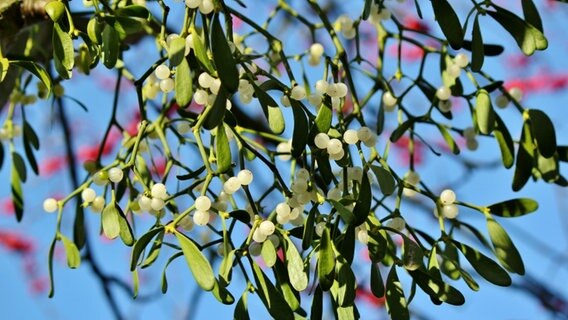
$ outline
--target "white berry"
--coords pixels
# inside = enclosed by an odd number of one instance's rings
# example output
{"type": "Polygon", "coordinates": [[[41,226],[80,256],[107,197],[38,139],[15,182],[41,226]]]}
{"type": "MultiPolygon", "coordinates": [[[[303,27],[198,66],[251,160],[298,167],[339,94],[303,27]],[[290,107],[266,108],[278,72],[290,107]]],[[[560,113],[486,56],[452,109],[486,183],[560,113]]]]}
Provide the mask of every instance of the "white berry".
{"type": "Polygon", "coordinates": [[[455,56],[454,61],[460,68],[465,68],[469,63],[469,58],[464,53],[460,53],[455,56]]]}
{"type": "Polygon", "coordinates": [[[400,217],[394,217],[394,218],[390,220],[387,224],[387,226],[391,228],[396,230],[401,231],[405,228],[406,225],[404,219],[400,217]]]}
{"type": "Polygon", "coordinates": [[[161,183],[156,183],[158,184],[154,184],[151,189],[151,196],[155,198],[158,198],[163,199],[167,198],[167,190],[165,185],[161,183]]]}
{"type": "Polygon", "coordinates": [[[291,98],[297,100],[301,100],[305,98],[306,96],[306,91],[304,87],[299,85],[297,85],[292,88],[290,95],[291,98]]]}
{"type": "Polygon", "coordinates": [[[451,91],[448,87],[444,86],[441,87],[436,90],[436,97],[440,100],[447,100],[449,99],[451,95],[451,91]]]}
{"type": "Polygon", "coordinates": [[[343,145],[339,139],[333,138],[332,140],[331,138],[327,145],[327,152],[330,154],[336,154],[342,151],[343,149],[343,145]]]}
{"type": "Polygon", "coordinates": [[[43,205],[43,209],[47,212],[52,213],[50,212],[54,212],[57,210],[58,206],[57,200],[53,198],[48,198],[44,200],[43,205]]]}
{"type": "Polygon", "coordinates": [[[520,88],[516,87],[512,87],[512,88],[508,90],[509,94],[518,102],[521,101],[521,100],[523,96],[523,92],[520,88]]]}
{"type": "Polygon", "coordinates": [[[195,211],[193,217],[193,222],[197,225],[201,226],[205,226],[209,221],[210,219],[210,213],[207,211],[195,211]]]}
{"type": "Polygon", "coordinates": [[[158,211],[162,209],[165,205],[165,203],[163,199],[157,198],[152,198],[151,201],[151,208],[156,211],[158,211]]]}
{"type": "Polygon", "coordinates": [[[240,189],[241,185],[237,177],[231,177],[224,183],[223,188],[224,192],[228,194],[232,194],[240,189]]]}
{"type": "Polygon", "coordinates": [[[159,85],[162,92],[166,93],[170,92],[174,90],[175,84],[174,80],[170,78],[165,79],[161,80],[159,85]]]}
{"type": "Polygon", "coordinates": [[[267,236],[268,236],[274,233],[275,229],[275,226],[273,222],[268,220],[265,220],[260,224],[258,229],[264,234],[267,236]]]}
{"type": "Polygon", "coordinates": [[[382,101],[384,105],[385,109],[385,111],[391,111],[393,110],[397,103],[397,98],[393,96],[393,95],[390,91],[386,91],[383,95],[382,97],[382,101]]]}
{"type": "Polygon", "coordinates": [[[329,83],[325,80],[318,80],[315,85],[315,90],[321,94],[323,94],[327,92],[327,87],[328,89],[329,83]]]}
{"type": "Polygon", "coordinates": [[[368,244],[369,238],[368,231],[364,227],[362,228],[358,228],[357,233],[357,240],[365,245],[368,244]]]}
{"type": "Polygon", "coordinates": [[[91,188],[87,188],[83,190],[81,194],[82,200],[86,202],[91,202],[95,199],[96,195],[96,192],[91,188]]]}
{"type": "Polygon", "coordinates": [[[309,50],[311,55],[318,56],[318,57],[323,55],[324,49],[323,45],[319,43],[315,43],[311,45],[310,50],[309,50]]]}
{"type": "Polygon", "coordinates": [[[158,78],[160,80],[166,79],[170,77],[171,72],[169,67],[165,65],[160,65],[155,69],[154,73],[157,79],[158,78]]]}
{"type": "Polygon", "coordinates": [[[92,210],[96,212],[100,212],[104,209],[105,203],[105,198],[101,196],[97,196],[93,201],[91,205],[92,210]]]}
{"type": "Polygon", "coordinates": [[[250,170],[246,169],[244,169],[238,172],[237,178],[240,184],[243,185],[249,185],[253,180],[253,174],[250,170]]]}
{"type": "Polygon", "coordinates": [[[265,241],[267,237],[268,236],[259,229],[261,228],[257,228],[253,233],[252,239],[256,242],[261,243],[265,241]]]}
{"type": "Polygon", "coordinates": [[[291,212],[291,208],[290,207],[287,203],[283,202],[277,205],[275,211],[278,216],[287,217],[289,216],[291,212]]]}
{"type": "Polygon", "coordinates": [[[204,72],[199,75],[198,80],[199,85],[203,88],[209,88],[212,86],[215,79],[205,72],[204,72]]]}
{"type": "Polygon", "coordinates": [[[116,183],[120,183],[118,182],[122,181],[124,175],[122,169],[115,167],[108,170],[108,179],[113,182],[116,183]]]}
{"type": "Polygon", "coordinates": [[[201,211],[206,211],[210,209],[211,207],[211,201],[209,197],[205,196],[200,196],[196,198],[195,202],[195,206],[196,210],[201,211]]]}
{"type": "Polygon", "coordinates": [[[440,200],[442,204],[446,205],[453,204],[456,200],[456,195],[454,191],[450,189],[446,189],[442,191],[440,195],[440,200]]]}
{"type": "Polygon", "coordinates": [[[373,134],[372,130],[370,128],[366,127],[362,127],[358,129],[357,133],[359,140],[364,141],[368,140],[373,134]]]}
{"type": "Polygon", "coordinates": [[[322,149],[327,149],[328,144],[330,140],[329,136],[325,133],[319,133],[315,136],[314,140],[314,144],[315,144],[317,148],[322,149]]]}
{"type": "Polygon", "coordinates": [[[356,144],[359,140],[358,136],[357,131],[352,129],[349,129],[344,132],[343,137],[344,141],[348,144],[356,144]]]}
{"type": "Polygon", "coordinates": [[[458,207],[454,204],[450,204],[448,205],[444,205],[442,208],[442,214],[445,218],[452,219],[456,218],[459,213],[459,211],[458,207]]]}
{"type": "Polygon", "coordinates": [[[201,13],[206,15],[210,13],[214,10],[214,5],[212,1],[210,0],[202,0],[201,4],[199,5],[199,9],[201,13]]]}
{"type": "Polygon", "coordinates": [[[323,233],[324,229],[326,225],[326,223],[322,221],[322,222],[317,223],[315,227],[315,231],[318,236],[321,237],[323,233]]]}

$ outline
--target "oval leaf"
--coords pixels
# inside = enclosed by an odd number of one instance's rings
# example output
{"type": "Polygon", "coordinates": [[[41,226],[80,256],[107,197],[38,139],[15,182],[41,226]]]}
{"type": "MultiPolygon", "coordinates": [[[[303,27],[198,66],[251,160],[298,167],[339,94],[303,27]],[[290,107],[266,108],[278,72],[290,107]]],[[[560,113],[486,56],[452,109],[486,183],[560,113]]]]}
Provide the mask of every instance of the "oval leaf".
{"type": "Polygon", "coordinates": [[[322,234],[319,247],[318,260],[318,276],[320,281],[320,285],[324,291],[328,291],[331,286],[332,282],[330,278],[335,267],[335,255],[330,237],[329,229],[325,227],[322,234]]]}
{"type": "Polygon", "coordinates": [[[380,166],[372,165],[371,169],[375,175],[379,184],[381,191],[384,195],[389,195],[393,194],[396,188],[396,183],[393,177],[389,171],[380,166]]]}
{"type": "Polygon", "coordinates": [[[493,218],[489,217],[487,219],[487,226],[490,237],[496,256],[501,263],[508,271],[516,273],[524,276],[525,272],[524,264],[520,255],[516,247],[504,229],[493,218]]]}
{"type": "Polygon", "coordinates": [[[229,93],[234,93],[237,91],[239,82],[239,74],[236,65],[236,63],[222,27],[219,20],[219,14],[214,15],[211,30],[211,47],[213,55],[213,59],[218,70],[218,74],[222,84],[226,88],[229,93]]]}
{"type": "Polygon", "coordinates": [[[183,234],[177,231],[176,230],[175,235],[180,245],[186,261],[196,281],[201,288],[207,291],[213,290],[216,283],[216,280],[211,266],[209,262],[193,241],[183,234]]]}
{"type": "Polygon", "coordinates": [[[79,251],[74,242],[67,238],[61,234],[59,234],[59,238],[62,240],[65,250],[67,258],[67,263],[69,267],[73,269],[79,267],[81,260],[79,251]]]}
{"type": "Polygon", "coordinates": [[[477,94],[476,99],[475,108],[477,123],[481,133],[486,134],[490,134],[493,130],[495,122],[495,113],[492,107],[491,100],[488,92],[484,89],[480,89],[477,94]]]}
{"type": "Polygon", "coordinates": [[[221,173],[225,172],[231,168],[231,160],[232,162],[231,151],[229,141],[225,131],[225,126],[222,124],[217,127],[216,143],[217,161],[217,172],[221,173]]]}
{"type": "Polygon", "coordinates": [[[529,109],[528,112],[530,120],[531,128],[531,132],[536,142],[536,146],[538,150],[543,157],[548,158],[552,157],[556,153],[557,147],[556,136],[554,126],[550,118],[543,111],[535,109],[529,109]]]}
{"type": "Polygon", "coordinates": [[[149,231],[140,237],[135,243],[133,247],[132,252],[130,268],[131,271],[134,271],[141,255],[144,250],[149,243],[158,233],[162,232],[164,228],[162,225],[156,228],[149,231]]]}
{"type": "Polygon", "coordinates": [[[120,235],[119,213],[114,202],[110,202],[104,209],[101,216],[102,222],[102,226],[103,232],[106,237],[110,239],[114,239],[120,235]]]}
{"type": "Polygon", "coordinates": [[[59,23],[54,23],[54,31],[52,35],[54,64],[56,69],[60,76],[64,79],[70,79],[72,74],[72,70],[74,63],[74,56],[73,43],[71,37],[68,33],[63,31],[59,25],[59,23]]]}
{"type": "Polygon", "coordinates": [[[471,67],[473,71],[480,71],[483,65],[485,55],[482,35],[478,20],[478,15],[476,15],[473,26],[472,31],[472,58],[471,67]]]}
{"type": "Polygon", "coordinates": [[[434,11],[434,14],[436,19],[442,30],[442,31],[449,42],[452,48],[456,50],[461,48],[463,43],[463,35],[464,35],[462,27],[458,17],[456,13],[450,4],[447,0],[431,0],[434,11]]]}
{"type": "Polygon", "coordinates": [[[299,292],[303,291],[307,288],[308,284],[308,278],[306,273],[304,269],[304,263],[302,258],[295,245],[289,237],[284,237],[287,242],[286,253],[286,265],[290,282],[290,283],[295,290],[299,292]]]}
{"type": "Polygon", "coordinates": [[[410,318],[407,302],[403,290],[402,285],[398,278],[396,271],[396,266],[393,265],[387,277],[386,284],[386,304],[388,313],[391,319],[404,320],[410,318]]]}
{"type": "Polygon", "coordinates": [[[116,64],[118,59],[119,53],[119,37],[117,32],[111,25],[106,25],[103,31],[102,48],[103,64],[109,69],[113,68],[116,64]]]}
{"type": "Polygon", "coordinates": [[[533,212],[538,209],[538,203],[532,199],[524,198],[519,198],[517,199],[513,199],[493,204],[487,207],[490,213],[502,217],[517,217],[525,215],[533,212]]]}
{"type": "Polygon", "coordinates": [[[490,282],[496,285],[501,286],[510,286],[512,282],[509,274],[494,261],[489,258],[478,251],[462,243],[453,240],[453,242],[458,248],[476,271],[480,275],[485,279],[490,282]]]}

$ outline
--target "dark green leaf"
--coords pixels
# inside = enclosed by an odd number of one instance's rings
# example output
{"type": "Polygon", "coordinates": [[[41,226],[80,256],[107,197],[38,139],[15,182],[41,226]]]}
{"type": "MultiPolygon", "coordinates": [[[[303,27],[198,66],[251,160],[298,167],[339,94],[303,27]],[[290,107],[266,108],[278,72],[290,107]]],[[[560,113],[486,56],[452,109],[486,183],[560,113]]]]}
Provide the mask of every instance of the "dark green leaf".
{"type": "Polygon", "coordinates": [[[323,304],[323,292],[320,286],[317,286],[315,290],[310,313],[311,319],[316,320],[320,320],[324,318],[322,318],[323,304]]]}
{"type": "Polygon", "coordinates": [[[118,34],[116,30],[110,25],[106,25],[103,30],[102,47],[103,64],[109,69],[114,68],[117,62],[119,55],[119,46],[120,46],[118,34]]]}
{"type": "Polygon", "coordinates": [[[363,173],[358,196],[356,204],[353,209],[353,213],[355,217],[355,226],[365,223],[371,209],[371,203],[373,199],[371,187],[367,173],[365,170],[363,173]]]}
{"type": "Polygon", "coordinates": [[[126,5],[128,6],[121,7],[115,10],[116,15],[128,17],[134,17],[143,19],[147,19],[150,18],[150,13],[148,9],[144,6],[140,5],[126,5]]]}
{"type": "Polygon", "coordinates": [[[314,205],[310,210],[306,219],[304,226],[302,241],[302,248],[303,250],[307,250],[312,244],[313,235],[315,226],[316,215],[318,215],[318,211],[317,206],[314,205]]]}
{"type": "Polygon", "coordinates": [[[384,297],[385,293],[385,288],[380,271],[379,266],[375,263],[371,263],[371,264],[370,287],[371,291],[375,297],[380,298],[384,297]]]}
{"type": "Polygon", "coordinates": [[[1,170],[3,165],[4,159],[5,154],[3,145],[4,144],[0,143],[0,170],[1,170]]]}
{"type": "Polygon", "coordinates": [[[184,175],[178,175],[175,177],[179,180],[185,181],[186,180],[190,180],[196,178],[202,173],[204,172],[206,168],[205,166],[201,166],[200,168],[188,174],[184,175]]]}
{"type": "Polygon", "coordinates": [[[228,305],[230,305],[234,303],[234,298],[231,293],[227,290],[226,286],[222,284],[222,279],[221,281],[215,280],[215,284],[213,289],[211,292],[216,299],[223,304],[228,305]]]}
{"type": "Polygon", "coordinates": [[[335,254],[333,248],[333,244],[330,238],[329,228],[325,227],[322,234],[319,247],[318,258],[318,275],[320,283],[322,290],[327,291],[331,287],[332,283],[331,277],[335,267],[335,254]]]}
{"type": "Polygon", "coordinates": [[[228,94],[224,87],[221,87],[215,100],[213,105],[206,118],[203,124],[203,127],[208,130],[212,130],[213,129],[222,123],[226,112],[226,102],[228,98],[228,94]]]}
{"type": "Polygon", "coordinates": [[[503,81],[495,81],[482,87],[480,88],[483,89],[490,93],[494,91],[503,87],[503,81]]]}
{"type": "Polygon", "coordinates": [[[50,290],[48,296],[51,299],[54,295],[55,286],[54,288],[53,264],[53,260],[56,242],[56,238],[54,238],[51,243],[49,248],[48,259],[48,272],[50,284],[50,290]]]}
{"type": "Polygon", "coordinates": [[[465,304],[465,299],[461,292],[441,280],[441,278],[433,277],[424,271],[419,269],[409,272],[411,276],[422,290],[431,296],[431,298],[439,300],[447,303],[453,305],[459,306],[465,304]]]}
{"type": "Polygon", "coordinates": [[[522,52],[526,55],[532,55],[537,50],[543,50],[547,48],[548,42],[543,33],[511,12],[495,5],[493,5],[497,11],[485,11],[494,19],[514,38],[522,52]]]}
{"type": "Polygon", "coordinates": [[[44,84],[47,89],[46,96],[49,96],[52,87],[51,80],[50,76],[42,66],[37,63],[33,61],[21,60],[14,60],[9,63],[15,65],[16,65],[25,69],[35,75],[44,84]]]}
{"type": "Polygon", "coordinates": [[[13,165],[17,172],[18,176],[23,183],[27,180],[27,172],[24,160],[20,154],[14,151],[12,153],[12,157],[13,165]]]}
{"type": "MultiPolygon", "coordinates": [[[[179,37],[170,41],[168,48],[168,58],[170,62],[171,67],[175,67],[179,65],[185,60],[185,48],[186,42],[184,38],[180,37],[179,37]]],[[[177,71],[176,74],[177,76],[177,71]]]]}
{"type": "Polygon", "coordinates": [[[308,120],[304,111],[300,103],[293,99],[291,101],[294,119],[294,127],[292,143],[292,149],[291,154],[294,159],[300,157],[305,150],[308,138],[309,127],[308,120]]]}
{"type": "Polygon", "coordinates": [[[175,81],[175,97],[178,104],[182,108],[190,103],[193,93],[193,87],[190,67],[185,57],[176,68],[175,81]]]}
{"type": "Polygon", "coordinates": [[[495,114],[496,126],[494,129],[494,135],[499,145],[501,154],[502,161],[505,168],[509,168],[513,165],[514,161],[514,143],[510,134],[506,126],[502,120],[496,112],[495,114]]]}
{"type": "Polygon", "coordinates": [[[404,134],[414,123],[414,119],[409,119],[401,124],[391,133],[390,140],[392,143],[397,142],[404,134]]]}
{"type": "Polygon", "coordinates": [[[386,283],[386,303],[387,309],[389,316],[393,319],[401,320],[410,319],[410,317],[406,299],[403,290],[402,285],[399,280],[395,268],[397,266],[393,266],[390,271],[387,278],[386,283]]]}
{"type": "Polygon", "coordinates": [[[118,214],[118,220],[120,228],[120,234],[119,232],[120,237],[124,244],[128,246],[132,246],[133,245],[135,241],[132,229],[124,213],[120,207],[116,206],[118,214]]]}
{"type": "Polygon", "coordinates": [[[434,14],[436,19],[442,30],[442,31],[449,42],[452,48],[456,50],[462,47],[464,35],[462,27],[458,17],[456,13],[452,7],[447,0],[431,0],[434,11],[434,14]]]}
{"type": "Polygon", "coordinates": [[[222,27],[219,20],[219,14],[214,14],[211,30],[211,47],[213,55],[213,59],[218,70],[219,77],[223,85],[229,93],[234,93],[237,91],[239,83],[239,75],[234,58],[222,27]]]}
{"type": "Polygon", "coordinates": [[[522,0],[522,5],[524,17],[526,22],[527,22],[533,26],[541,32],[544,33],[543,28],[542,21],[539,13],[537,8],[532,0],[522,0]]]}
{"type": "Polygon", "coordinates": [[[480,71],[483,65],[484,61],[485,54],[484,50],[483,39],[478,19],[478,15],[476,15],[473,26],[472,33],[472,60],[471,65],[472,71],[480,71]]]}
{"type": "Polygon", "coordinates": [[[39,170],[37,162],[31,146],[29,140],[27,140],[24,134],[24,149],[26,157],[30,166],[35,174],[37,175],[39,174],[39,170]]]}
{"type": "Polygon", "coordinates": [[[342,204],[339,202],[331,199],[327,199],[337,211],[341,217],[347,224],[351,225],[355,223],[356,219],[355,215],[348,209],[342,204]]]}
{"type": "Polygon", "coordinates": [[[230,211],[229,216],[230,216],[246,224],[247,224],[250,222],[251,218],[250,214],[247,211],[243,210],[236,210],[231,212],[230,211]]]}
{"type": "Polygon", "coordinates": [[[101,219],[103,232],[106,237],[110,239],[114,239],[120,235],[120,231],[119,212],[114,202],[110,202],[104,209],[102,213],[101,219]]]}
{"type": "Polygon", "coordinates": [[[517,217],[525,215],[533,212],[538,209],[538,203],[532,199],[524,198],[520,198],[516,199],[513,199],[493,204],[487,207],[490,213],[497,216],[504,217],[517,217]]]}
{"type": "Polygon", "coordinates": [[[373,0],[365,0],[365,2],[363,10],[361,17],[362,20],[366,20],[368,19],[371,12],[372,4],[373,4],[373,0]]]}
{"type": "Polygon", "coordinates": [[[420,246],[415,242],[406,236],[402,235],[404,241],[403,244],[403,261],[404,267],[408,270],[415,270],[423,266],[424,253],[420,246]]]}
{"type": "Polygon", "coordinates": [[[248,312],[248,296],[247,298],[248,291],[244,290],[243,294],[237,303],[236,307],[235,307],[233,319],[236,320],[250,320],[250,318],[248,312]]]}
{"type": "MultiPolygon", "coordinates": [[[[500,45],[490,44],[484,44],[483,46],[484,56],[498,56],[502,53],[504,52],[504,47],[500,45]]],[[[464,40],[463,47],[465,49],[469,51],[473,51],[473,42],[471,41],[464,40]]]]}
{"type": "Polygon", "coordinates": [[[308,277],[304,269],[304,263],[302,258],[295,245],[288,236],[283,237],[287,241],[286,250],[286,265],[290,282],[293,288],[298,292],[303,291],[307,288],[308,284],[308,277]]]}
{"type": "Polygon", "coordinates": [[[12,164],[11,173],[11,189],[12,201],[15,212],[15,215],[18,222],[20,222],[23,216],[24,200],[21,185],[21,179],[16,168],[14,164],[12,164]]]}
{"type": "Polygon", "coordinates": [[[217,127],[216,144],[217,166],[217,172],[221,173],[225,172],[231,168],[232,157],[231,156],[231,151],[229,141],[225,131],[225,126],[222,124],[217,127]]]}
{"type": "Polygon", "coordinates": [[[390,172],[382,167],[374,165],[372,164],[371,169],[375,175],[379,184],[381,191],[384,195],[389,195],[393,194],[396,188],[396,182],[390,172]]]}
{"type": "Polygon", "coordinates": [[[135,243],[132,249],[132,252],[130,268],[131,271],[135,270],[139,259],[146,247],[150,242],[158,233],[163,232],[164,226],[159,226],[159,227],[152,229],[140,237],[135,243]]]}
{"type": "Polygon", "coordinates": [[[518,148],[516,161],[516,165],[513,180],[512,187],[513,191],[517,191],[521,190],[528,181],[531,175],[534,163],[533,162],[534,153],[535,145],[534,147],[531,131],[531,127],[528,120],[524,122],[522,131],[520,139],[520,144],[518,148]]]}
{"type": "Polygon", "coordinates": [[[520,255],[514,244],[506,232],[492,217],[487,217],[487,223],[488,231],[494,248],[496,257],[507,270],[524,276],[525,271],[524,264],[520,255]]]}
{"type": "Polygon", "coordinates": [[[295,318],[292,310],[286,301],[270,281],[270,280],[255,263],[252,263],[252,268],[254,277],[257,287],[257,291],[263,303],[267,308],[271,316],[277,319],[291,320],[295,318]]]}
{"type": "Polygon", "coordinates": [[[274,99],[266,92],[259,87],[255,85],[254,87],[256,95],[259,101],[265,115],[268,121],[269,126],[272,132],[276,134],[280,134],[284,131],[285,127],[285,123],[282,112],[274,99]]]}
{"type": "Polygon", "coordinates": [[[67,258],[67,263],[70,268],[74,269],[80,266],[81,260],[79,251],[76,246],[72,241],[61,234],[59,234],[59,238],[63,243],[67,258]]]}
{"type": "Polygon", "coordinates": [[[556,136],[554,126],[550,118],[543,111],[536,109],[529,109],[528,112],[530,120],[532,134],[536,142],[536,146],[540,153],[543,157],[548,158],[552,157],[555,153],[557,148],[556,136]]]}
{"type": "Polygon", "coordinates": [[[460,153],[460,150],[457,144],[451,135],[445,127],[438,123],[436,123],[436,125],[443,137],[452,153],[456,155],[460,153]]]}
{"type": "Polygon", "coordinates": [[[62,30],[58,23],[54,23],[54,30],[52,39],[53,43],[53,50],[54,64],[56,69],[60,76],[64,79],[70,79],[72,74],[72,70],[74,63],[74,57],[73,42],[70,35],[62,30]]]}
{"type": "Polygon", "coordinates": [[[40,146],[39,139],[32,126],[26,121],[24,123],[23,129],[23,133],[24,137],[34,148],[34,149],[38,150],[40,146]]]}
{"type": "Polygon", "coordinates": [[[178,258],[178,257],[183,256],[183,252],[178,252],[170,257],[167,261],[162,272],[161,281],[161,289],[162,293],[166,293],[168,288],[168,284],[167,280],[166,273],[167,268],[171,262],[178,258]]]}
{"type": "Polygon", "coordinates": [[[453,240],[453,242],[458,248],[476,271],[480,275],[488,281],[496,285],[501,286],[507,286],[511,285],[511,279],[508,273],[500,266],[494,261],[489,258],[478,251],[464,244],[457,241],[453,240]]]}
{"type": "Polygon", "coordinates": [[[85,244],[86,239],[86,235],[84,217],[84,209],[78,201],[76,207],[76,213],[73,226],[73,238],[75,243],[80,250],[85,244]]]}
{"type": "Polygon", "coordinates": [[[176,231],[175,235],[182,249],[186,262],[199,286],[206,291],[210,291],[214,288],[216,280],[210,263],[193,241],[183,234],[176,231]]]}

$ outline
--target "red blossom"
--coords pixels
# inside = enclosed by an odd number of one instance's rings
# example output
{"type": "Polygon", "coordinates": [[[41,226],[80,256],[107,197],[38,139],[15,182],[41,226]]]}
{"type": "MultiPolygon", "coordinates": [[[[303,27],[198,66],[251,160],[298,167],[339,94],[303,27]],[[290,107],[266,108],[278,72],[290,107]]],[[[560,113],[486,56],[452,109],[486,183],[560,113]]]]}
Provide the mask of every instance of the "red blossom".
{"type": "Polygon", "coordinates": [[[41,162],[39,168],[40,175],[45,176],[49,176],[56,173],[57,172],[64,168],[67,164],[67,157],[63,156],[56,156],[47,159],[41,162]]]}
{"type": "Polygon", "coordinates": [[[8,250],[14,252],[22,254],[28,254],[34,251],[35,247],[33,241],[18,233],[17,232],[0,230],[0,244],[8,250]]]}
{"type": "Polygon", "coordinates": [[[384,296],[380,298],[376,297],[371,291],[361,286],[358,286],[356,290],[356,298],[364,301],[376,307],[383,307],[385,304],[385,298],[384,296]]]}

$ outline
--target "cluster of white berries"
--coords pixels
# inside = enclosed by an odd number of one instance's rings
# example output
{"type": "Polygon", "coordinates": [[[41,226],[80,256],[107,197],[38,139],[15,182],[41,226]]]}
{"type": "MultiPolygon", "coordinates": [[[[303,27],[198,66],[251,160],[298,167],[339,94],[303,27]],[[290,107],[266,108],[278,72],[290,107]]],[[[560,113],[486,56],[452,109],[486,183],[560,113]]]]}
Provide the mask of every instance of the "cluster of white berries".
{"type": "MultiPolygon", "coordinates": [[[[461,74],[462,69],[464,69],[469,63],[469,58],[464,53],[459,53],[453,58],[452,63],[449,63],[446,67],[446,72],[448,76],[454,79],[458,78],[461,74]]],[[[442,86],[437,89],[436,94],[437,99],[438,97],[438,108],[443,112],[451,112],[452,103],[450,99],[451,95],[451,89],[446,86],[442,86]]]]}
{"type": "Polygon", "coordinates": [[[335,29],[341,32],[343,36],[347,39],[351,39],[355,38],[356,34],[356,30],[354,27],[354,22],[352,18],[351,18],[347,15],[342,15],[336,20],[335,25],[335,29]]]}
{"type": "MultiPolygon", "coordinates": [[[[326,150],[332,160],[339,160],[343,158],[344,154],[343,143],[338,138],[330,138],[328,134],[324,133],[318,133],[314,138],[314,143],[317,148],[322,150],[326,150]]],[[[376,143],[377,138],[375,133],[370,128],[363,126],[357,130],[351,129],[346,130],[343,135],[343,140],[346,144],[351,145],[358,143],[360,140],[366,147],[373,147],[376,143]]]]}
{"type": "Polygon", "coordinates": [[[163,64],[157,67],[154,72],[155,77],[159,80],[159,88],[162,92],[167,93],[173,91],[173,90],[175,86],[174,80],[170,77],[171,75],[171,71],[169,67],[163,64]]]}
{"type": "Polygon", "coordinates": [[[247,169],[243,169],[235,176],[231,177],[224,182],[223,187],[223,192],[228,195],[231,195],[239,190],[243,186],[249,185],[253,180],[253,173],[247,169]]]}
{"type": "Polygon", "coordinates": [[[466,145],[467,149],[473,151],[477,150],[478,146],[479,146],[478,142],[476,138],[476,133],[474,128],[472,127],[467,127],[467,128],[463,130],[463,135],[466,140],[466,145]]]}
{"type": "Polygon", "coordinates": [[[89,187],[83,190],[81,194],[81,197],[85,204],[86,205],[90,205],[92,210],[95,212],[100,212],[104,209],[106,202],[104,197],[96,194],[95,190],[89,187]]]}
{"type": "MultiPolygon", "coordinates": [[[[412,170],[407,172],[406,172],[403,178],[404,182],[405,182],[412,186],[417,186],[420,181],[420,175],[416,172],[412,170]]],[[[408,197],[413,197],[416,193],[417,192],[413,190],[408,188],[404,188],[403,190],[403,194],[408,197]]]]}
{"type": "Polygon", "coordinates": [[[264,242],[269,236],[273,235],[276,229],[276,228],[273,222],[269,220],[263,220],[258,226],[258,227],[254,229],[253,233],[252,238],[255,242],[260,243],[264,242]]]}
{"type": "Polygon", "coordinates": [[[22,135],[22,130],[21,126],[16,124],[12,124],[11,128],[3,127],[0,128],[0,140],[9,140],[18,137],[22,135]]]}
{"type": "MultiPolygon", "coordinates": [[[[517,87],[513,87],[508,90],[508,94],[514,99],[518,102],[520,102],[523,96],[523,93],[521,89],[517,87]]],[[[502,109],[507,107],[510,101],[508,97],[504,95],[500,95],[496,97],[495,102],[496,106],[502,109]]]]}
{"type": "Polygon", "coordinates": [[[210,13],[214,10],[214,4],[212,0],[185,0],[185,3],[188,8],[193,9],[199,8],[199,10],[201,13],[206,15],[210,13]]]}
{"type": "Polygon", "coordinates": [[[254,92],[254,86],[246,79],[240,79],[239,82],[238,89],[240,101],[245,104],[249,104],[252,100],[254,92]]]}
{"type": "Polygon", "coordinates": [[[318,43],[315,43],[310,46],[309,53],[308,63],[313,66],[315,66],[319,65],[324,52],[324,48],[322,44],[318,43]]]}
{"type": "Polygon", "coordinates": [[[145,195],[141,195],[138,199],[138,203],[140,210],[150,212],[156,213],[163,209],[165,205],[165,201],[168,197],[167,189],[165,185],[161,183],[155,183],[151,188],[150,192],[150,196],[145,195]]]}
{"type": "MultiPolygon", "coordinates": [[[[446,189],[441,192],[440,196],[440,200],[441,210],[443,217],[450,219],[456,218],[459,213],[459,209],[455,203],[456,199],[456,195],[454,191],[450,189],[446,189]]],[[[438,216],[437,206],[434,211],[435,216],[438,216]]]]}
{"type": "Polygon", "coordinates": [[[209,210],[212,205],[211,199],[205,195],[201,195],[195,199],[194,205],[196,210],[193,215],[193,223],[200,226],[206,226],[210,219],[210,214],[209,210]]]}
{"type": "MultiPolygon", "coordinates": [[[[196,90],[193,97],[194,102],[199,105],[213,105],[221,86],[221,82],[220,79],[212,77],[212,76],[205,72],[202,72],[198,77],[198,83],[201,88],[196,90]]],[[[232,106],[231,102],[227,98],[226,103],[226,108],[230,110],[232,106]]]]}
{"type": "Polygon", "coordinates": [[[93,178],[93,182],[97,185],[101,186],[106,185],[109,181],[114,183],[118,183],[122,181],[124,174],[123,170],[117,167],[113,167],[108,170],[109,171],[101,170],[94,174],[93,178]]]}

